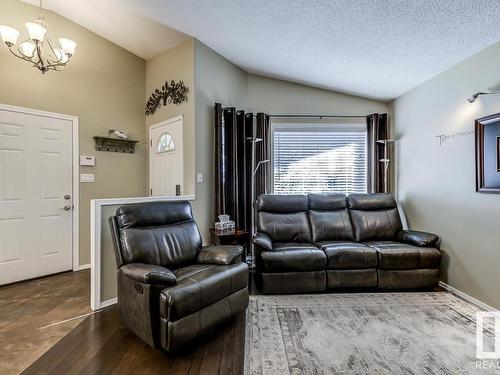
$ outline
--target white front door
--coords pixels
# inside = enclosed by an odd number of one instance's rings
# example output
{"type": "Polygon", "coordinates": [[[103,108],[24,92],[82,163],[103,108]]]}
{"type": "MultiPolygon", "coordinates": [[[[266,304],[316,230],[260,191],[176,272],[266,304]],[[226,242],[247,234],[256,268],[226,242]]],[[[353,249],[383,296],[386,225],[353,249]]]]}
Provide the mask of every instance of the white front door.
{"type": "Polygon", "coordinates": [[[72,269],[72,121],[0,109],[0,285],[72,269]]]}
{"type": "Polygon", "coordinates": [[[182,116],[177,117],[158,124],[152,125],[149,130],[150,140],[150,195],[158,196],[169,195],[183,195],[183,131],[182,116]]]}

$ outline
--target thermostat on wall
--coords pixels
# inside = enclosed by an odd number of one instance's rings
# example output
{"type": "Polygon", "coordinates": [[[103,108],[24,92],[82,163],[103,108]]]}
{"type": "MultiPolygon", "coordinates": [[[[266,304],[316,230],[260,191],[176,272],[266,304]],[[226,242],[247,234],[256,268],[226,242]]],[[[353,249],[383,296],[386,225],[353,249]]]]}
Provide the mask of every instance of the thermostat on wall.
{"type": "Polygon", "coordinates": [[[95,156],[89,156],[81,155],[80,158],[80,166],[95,166],[95,156]]]}

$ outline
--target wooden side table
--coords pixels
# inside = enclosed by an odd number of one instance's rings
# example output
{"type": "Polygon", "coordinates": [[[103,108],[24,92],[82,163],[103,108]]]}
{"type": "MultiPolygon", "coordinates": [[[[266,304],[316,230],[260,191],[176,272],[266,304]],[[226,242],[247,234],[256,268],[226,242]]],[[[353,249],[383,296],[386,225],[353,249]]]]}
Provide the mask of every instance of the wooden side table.
{"type": "Polygon", "coordinates": [[[249,249],[250,241],[250,236],[248,232],[241,230],[235,230],[234,233],[227,234],[225,233],[217,233],[214,228],[210,228],[211,242],[216,245],[240,245],[244,247],[243,258],[243,262],[246,262],[246,257],[248,253],[249,249]]]}

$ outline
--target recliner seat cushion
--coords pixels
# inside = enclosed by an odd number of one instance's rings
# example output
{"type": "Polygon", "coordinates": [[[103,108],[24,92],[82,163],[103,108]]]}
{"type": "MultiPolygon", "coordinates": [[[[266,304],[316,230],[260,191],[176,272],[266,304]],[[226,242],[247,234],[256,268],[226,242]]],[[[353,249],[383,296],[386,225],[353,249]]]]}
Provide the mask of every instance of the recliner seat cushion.
{"type": "Polygon", "coordinates": [[[174,321],[200,310],[248,286],[248,268],[246,264],[241,263],[226,266],[216,265],[191,265],[174,271],[177,281],[177,285],[164,289],[160,295],[160,316],[170,321],[174,321]]]}
{"type": "Polygon", "coordinates": [[[395,238],[397,233],[402,229],[402,225],[396,202],[392,194],[350,194],[347,199],[356,240],[357,242],[361,242],[373,240],[391,240],[395,238]]]}
{"type": "Polygon", "coordinates": [[[360,269],[375,268],[377,265],[377,252],[375,249],[365,245],[353,242],[344,242],[340,241],[336,242],[327,241],[314,244],[324,251],[327,257],[327,269],[360,269]]]}
{"type": "Polygon", "coordinates": [[[280,243],[274,245],[273,251],[261,251],[260,255],[262,260],[263,272],[285,272],[308,271],[317,271],[324,270],[326,266],[326,256],[324,252],[312,244],[294,243],[289,243],[279,244],[280,243]]]}
{"type": "Polygon", "coordinates": [[[418,247],[394,241],[375,241],[371,242],[365,242],[364,244],[377,250],[378,254],[379,269],[393,270],[424,269],[432,269],[439,268],[440,264],[441,254],[439,250],[429,247],[418,247]]]}

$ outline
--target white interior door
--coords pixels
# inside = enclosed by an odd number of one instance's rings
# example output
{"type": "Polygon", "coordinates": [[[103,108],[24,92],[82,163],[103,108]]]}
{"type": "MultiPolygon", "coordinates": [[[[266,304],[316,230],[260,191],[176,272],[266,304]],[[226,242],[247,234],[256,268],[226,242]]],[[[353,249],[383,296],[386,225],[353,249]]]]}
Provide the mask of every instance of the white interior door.
{"type": "Polygon", "coordinates": [[[155,125],[151,126],[149,131],[150,139],[150,168],[149,172],[150,178],[150,194],[155,196],[166,195],[183,195],[183,131],[182,116],[177,117],[155,125]]]}
{"type": "Polygon", "coordinates": [[[72,269],[72,121],[0,109],[0,284],[4,284],[72,269]]]}

